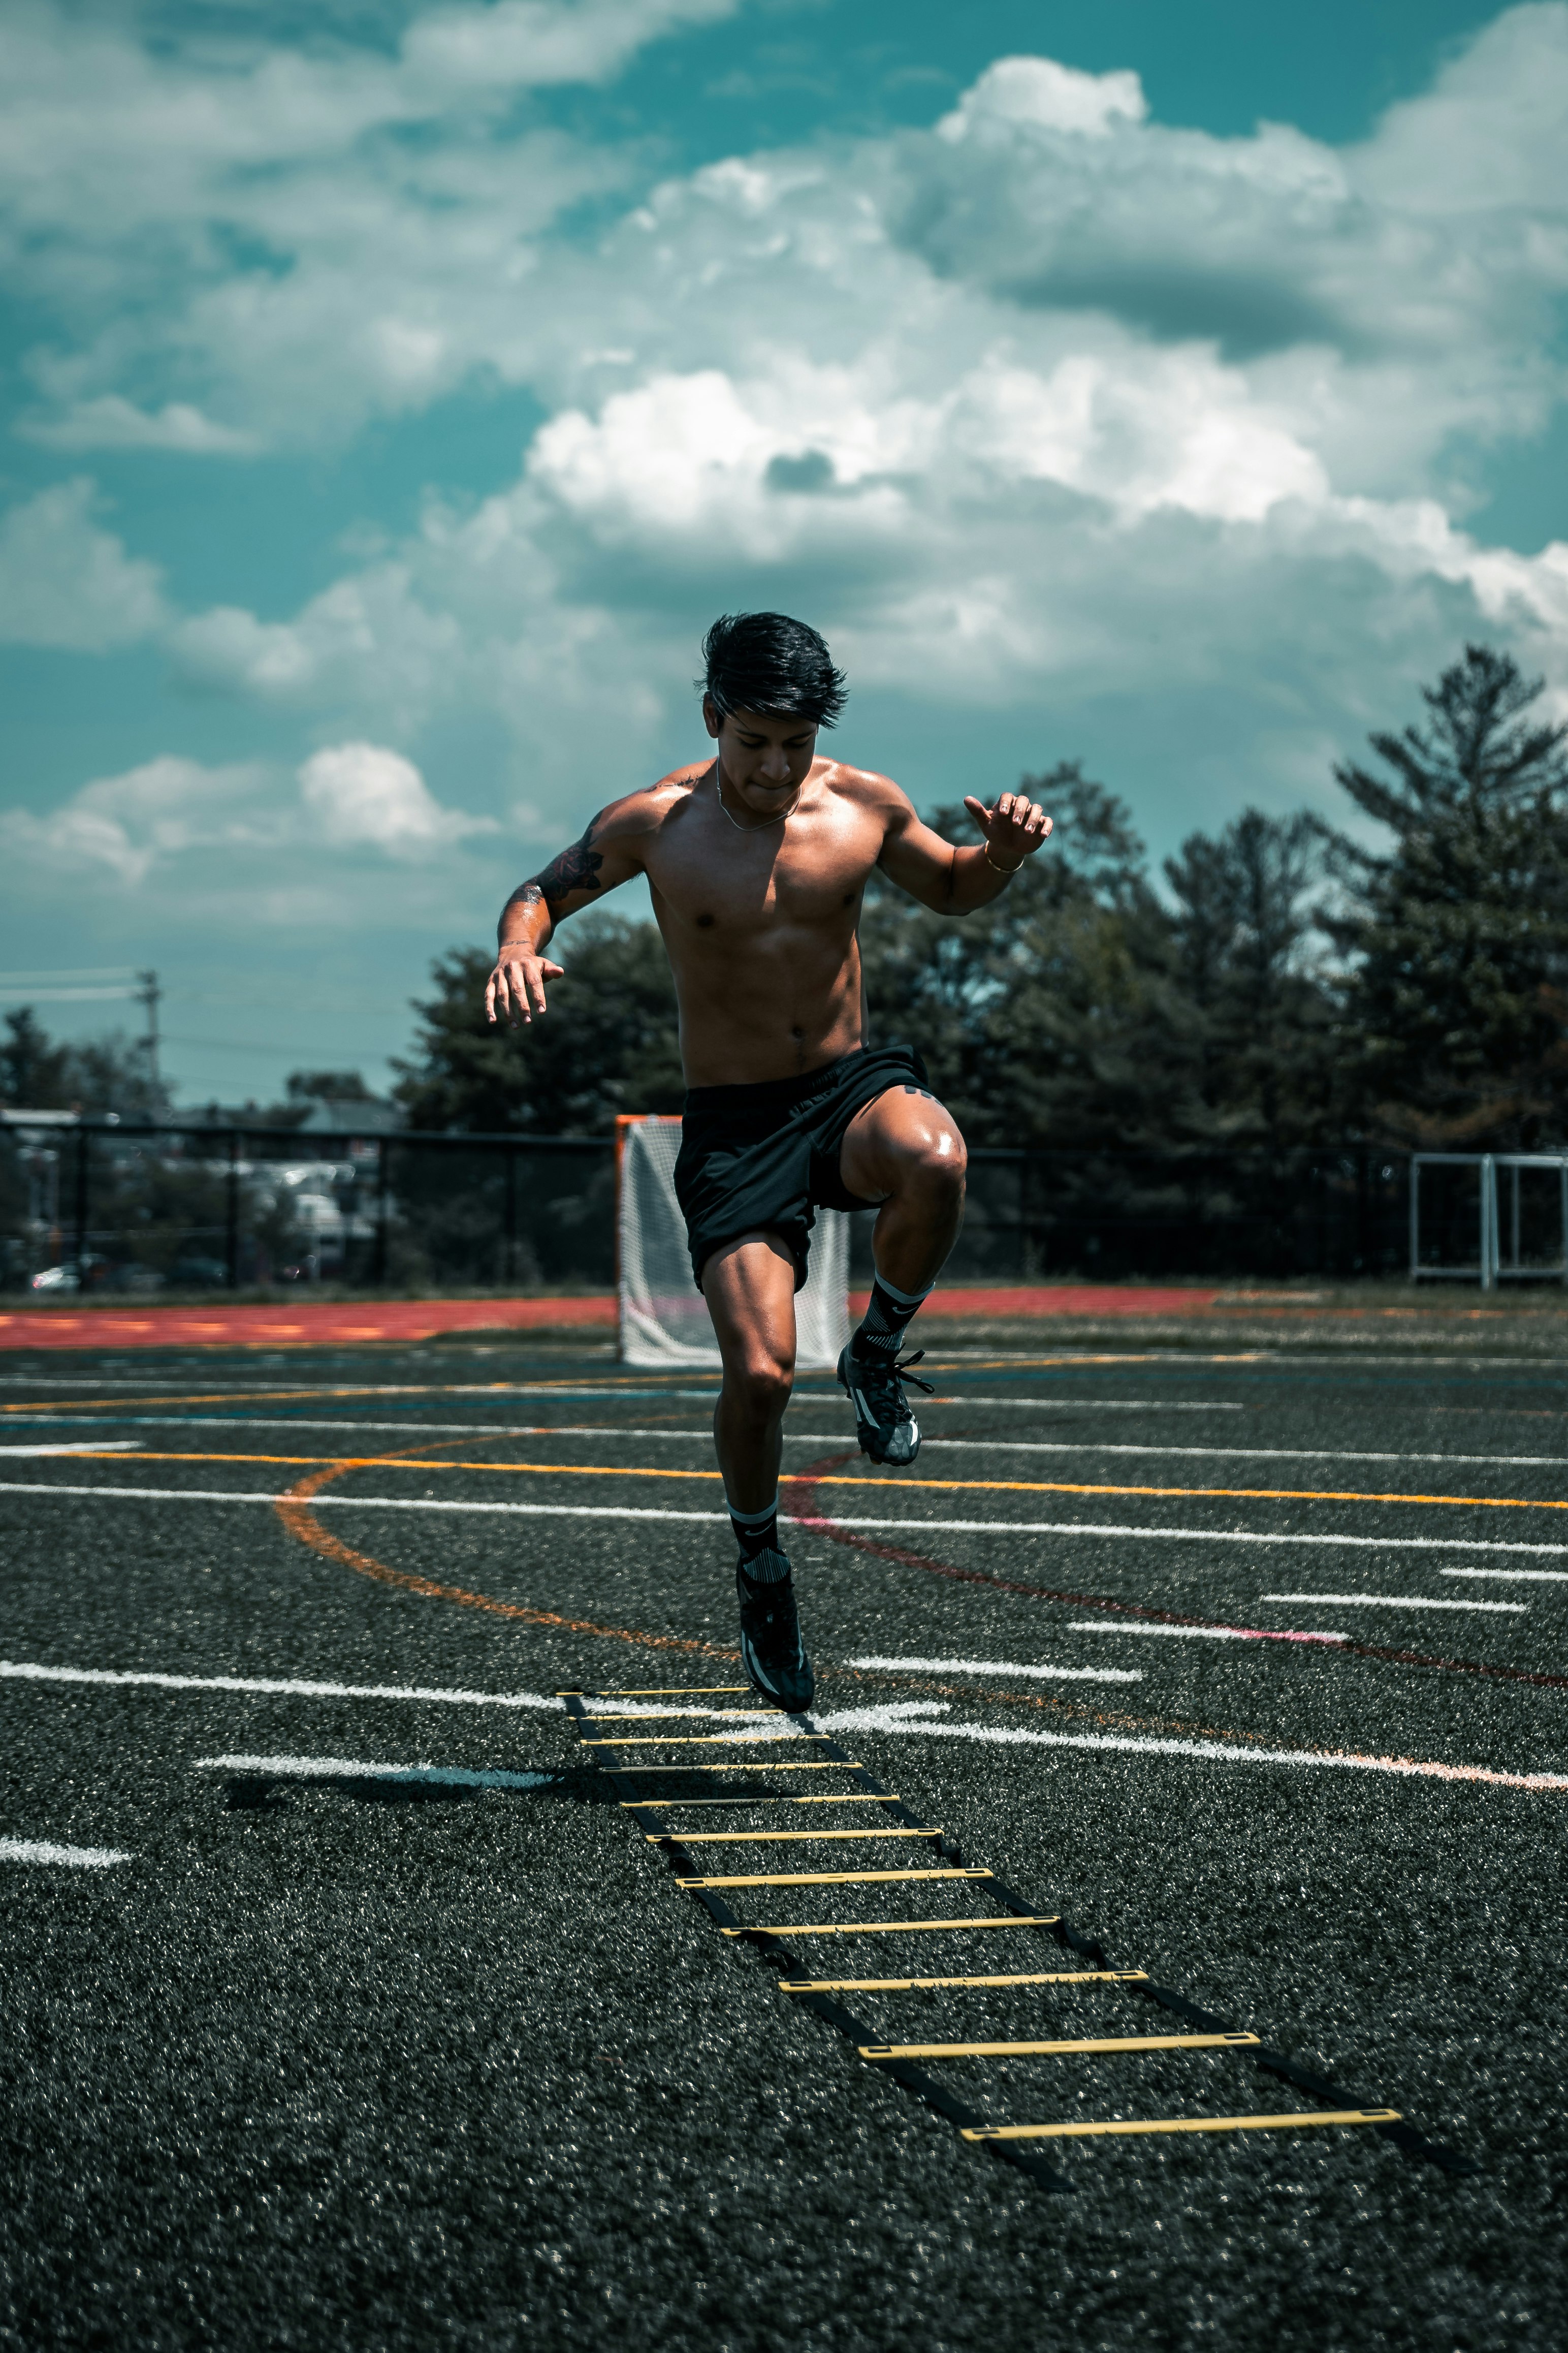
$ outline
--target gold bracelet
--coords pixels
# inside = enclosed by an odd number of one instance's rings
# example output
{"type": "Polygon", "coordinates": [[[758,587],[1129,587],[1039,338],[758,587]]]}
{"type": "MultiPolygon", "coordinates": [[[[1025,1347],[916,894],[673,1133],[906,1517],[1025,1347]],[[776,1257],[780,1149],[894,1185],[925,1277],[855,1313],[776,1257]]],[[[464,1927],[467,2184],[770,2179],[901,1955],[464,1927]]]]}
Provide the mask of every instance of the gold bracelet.
{"type": "Polygon", "coordinates": [[[984,858],[996,872],[1009,876],[1017,873],[1025,860],[1022,857],[1016,866],[1008,866],[999,865],[991,853],[991,844],[987,839],[983,845],[984,858]]]}

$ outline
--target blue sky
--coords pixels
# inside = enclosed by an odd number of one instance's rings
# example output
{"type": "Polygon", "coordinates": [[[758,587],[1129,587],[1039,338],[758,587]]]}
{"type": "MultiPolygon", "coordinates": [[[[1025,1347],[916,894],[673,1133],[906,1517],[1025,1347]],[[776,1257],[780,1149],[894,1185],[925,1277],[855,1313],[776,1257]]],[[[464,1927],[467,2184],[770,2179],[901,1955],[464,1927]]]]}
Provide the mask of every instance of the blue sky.
{"type": "MultiPolygon", "coordinates": [[[[701,747],[689,689],[700,629],[716,610],[775,604],[825,628],[854,690],[837,744],[932,805],[1076,755],[1130,800],[1156,855],[1252,804],[1342,813],[1330,769],[1473,637],[1516,651],[1568,715],[1568,463],[1562,307],[1568,269],[1568,6],[1165,5],[920,6],[906,0],[208,0],[205,5],[11,0],[0,23],[0,685],[5,967],[156,965],[182,1099],[267,1097],[297,1065],[355,1066],[381,1084],[434,953],[488,936],[504,892],[608,798],[701,747]]],[[[52,1015],[67,1031],[102,1023],[87,1005],[52,1015]]]]}

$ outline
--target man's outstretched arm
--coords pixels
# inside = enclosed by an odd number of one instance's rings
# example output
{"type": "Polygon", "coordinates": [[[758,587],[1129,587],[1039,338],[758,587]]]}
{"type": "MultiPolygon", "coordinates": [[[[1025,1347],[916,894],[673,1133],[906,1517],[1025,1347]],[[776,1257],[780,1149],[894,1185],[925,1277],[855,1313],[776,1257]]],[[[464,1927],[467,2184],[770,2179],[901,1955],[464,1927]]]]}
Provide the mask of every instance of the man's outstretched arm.
{"type": "Polygon", "coordinates": [[[636,845],[648,823],[636,796],[598,812],[580,839],[510,894],[498,924],[498,956],[485,990],[487,1016],[491,1024],[504,1017],[513,1028],[546,1011],[544,982],[561,976],[563,968],[543,954],[559,923],[642,870],[636,845]]]}
{"type": "Polygon", "coordinates": [[[958,847],[946,841],[921,820],[901,792],[892,787],[898,797],[879,863],[888,877],[921,903],[939,913],[963,916],[995,900],[1027,857],[1037,851],[1052,831],[1052,818],[1025,794],[1005,794],[991,809],[971,796],[964,804],[984,835],[981,845],[958,847]]]}

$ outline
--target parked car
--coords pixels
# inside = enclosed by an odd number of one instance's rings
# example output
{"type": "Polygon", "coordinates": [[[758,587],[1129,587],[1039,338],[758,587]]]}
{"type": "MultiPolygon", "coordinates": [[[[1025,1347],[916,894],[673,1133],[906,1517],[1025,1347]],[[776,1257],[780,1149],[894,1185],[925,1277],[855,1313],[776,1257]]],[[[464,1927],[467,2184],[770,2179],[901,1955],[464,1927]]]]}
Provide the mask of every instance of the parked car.
{"type": "Polygon", "coordinates": [[[162,1287],[164,1278],[157,1270],[134,1261],[127,1261],[107,1267],[90,1280],[92,1288],[132,1293],[151,1291],[162,1287]]]}
{"type": "Polygon", "coordinates": [[[99,1280],[106,1262],[101,1254],[89,1252],[80,1261],[74,1258],[39,1271],[31,1277],[28,1287],[36,1293],[75,1292],[88,1286],[99,1280]]]}
{"type": "Polygon", "coordinates": [[[79,1275],[74,1263],[61,1263],[39,1271],[31,1277],[28,1287],[31,1291],[40,1293],[61,1292],[75,1292],[80,1288],[79,1275]]]}
{"type": "Polygon", "coordinates": [[[170,1271],[168,1281],[173,1287],[197,1288],[227,1286],[228,1270],[225,1262],[201,1254],[179,1257],[170,1271]]]}

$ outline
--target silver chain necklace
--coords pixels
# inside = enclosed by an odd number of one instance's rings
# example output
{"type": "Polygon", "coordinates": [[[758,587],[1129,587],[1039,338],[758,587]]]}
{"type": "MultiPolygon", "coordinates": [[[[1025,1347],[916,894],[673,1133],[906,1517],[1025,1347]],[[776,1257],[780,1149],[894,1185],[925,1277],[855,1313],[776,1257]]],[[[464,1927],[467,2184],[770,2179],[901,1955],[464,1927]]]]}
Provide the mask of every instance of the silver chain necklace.
{"type": "Polygon", "coordinates": [[[761,819],[756,826],[747,827],[733,816],[723,800],[721,774],[716,770],[716,796],[719,807],[734,828],[746,835],[763,829],[774,823],[785,821],[798,807],[800,797],[804,785],[797,788],[795,799],[789,807],[773,818],[761,819]]]}

